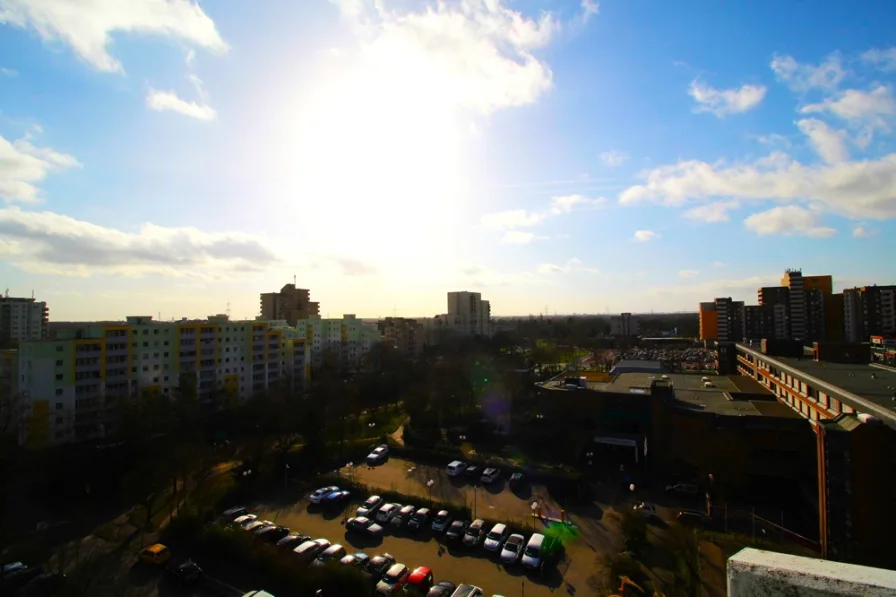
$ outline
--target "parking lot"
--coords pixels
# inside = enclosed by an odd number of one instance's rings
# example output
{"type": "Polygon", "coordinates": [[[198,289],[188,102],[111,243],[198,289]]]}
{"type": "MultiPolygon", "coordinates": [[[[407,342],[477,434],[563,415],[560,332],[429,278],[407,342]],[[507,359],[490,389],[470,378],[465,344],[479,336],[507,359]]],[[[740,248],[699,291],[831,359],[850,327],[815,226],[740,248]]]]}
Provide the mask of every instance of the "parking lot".
{"type": "MultiPolygon", "coordinates": [[[[289,506],[259,505],[253,509],[259,518],[270,520],[316,538],[320,537],[345,546],[349,553],[362,551],[370,555],[387,552],[412,569],[418,566],[426,566],[432,569],[436,580],[449,580],[456,583],[472,583],[484,589],[486,595],[498,594],[503,595],[549,596],[559,589],[565,591],[578,589],[582,595],[590,594],[586,588],[586,579],[593,571],[595,553],[582,543],[567,544],[565,556],[555,569],[546,571],[544,577],[527,576],[521,567],[515,566],[506,569],[498,563],[496,558],[481,547],[469,549],[440,542],[429,529],[416,534],[401,530],[396,532],[388,530],[383,538],[369,539],[346,533],[343,523],[343,511],[321,511],[309,506],[306,495],[297,502],[289,506]]],[[[544,529],[544,523],[536,522],[532,528],[540,531],[544,529]]],[[[353,502],[349,512],[353,513],[358,504],[353,502]]]]}
{"type": "Polygon", "coordinates": [[[555,502],[543,486],[526,482],[518,489],[511,490],[506,475],[495,483],[484,485],[479,481],[478,475],[472,479],[464,475],[448,476],[445,467],[433,467],[391,457],[386,463],[375,467],[362,465],[341,469],[340,474],[344,477],[349,477],[370,487],[398,492],[420,498],[419,505],[426,505],[431,496],[433,500],[444,503],[467,504],[477,517],[491,519],[499,519],[520,524],[527,523],[531,516],[531,504],[538,501],[545,513],[553,517],[559,517],[562,505],[555,502]],[[427,487],[429,480],[433,481],[431,488],[427,487]]]}

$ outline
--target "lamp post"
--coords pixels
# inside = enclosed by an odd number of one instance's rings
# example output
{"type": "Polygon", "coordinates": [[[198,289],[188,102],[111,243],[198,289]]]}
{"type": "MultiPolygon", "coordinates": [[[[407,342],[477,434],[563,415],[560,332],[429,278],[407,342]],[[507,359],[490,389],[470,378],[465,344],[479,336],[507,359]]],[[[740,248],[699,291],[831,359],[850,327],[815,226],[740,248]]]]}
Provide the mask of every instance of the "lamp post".
{"type": "Polygon", "coordinates": [[[289,464],[285,464],[284,469],[284,490],[286,491],[288,488],[288,478],[289,464]]]}
{"type": "Polygon", "coordinates": [[[352,484],[354,483],[353,472],[353,462],[348,462],[345,466],[349,469],[350,477],[352,484]]]}
{"type": "Polygon", "coordinates": [[[428,487],[429,491],[429,495],[430,507],[434,506],[433,505],[432,498],[432,488],[434,484],[435,483],[433,479],[429,479],[426,483],[427,488],[428,487]]]}

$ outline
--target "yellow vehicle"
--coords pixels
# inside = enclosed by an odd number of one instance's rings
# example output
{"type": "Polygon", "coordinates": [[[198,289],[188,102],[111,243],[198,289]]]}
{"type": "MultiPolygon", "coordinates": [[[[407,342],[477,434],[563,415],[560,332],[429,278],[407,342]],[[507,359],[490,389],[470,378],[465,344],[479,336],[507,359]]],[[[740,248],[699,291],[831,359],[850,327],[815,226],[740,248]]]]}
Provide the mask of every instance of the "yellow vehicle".
{"type": "Polygon", "coordinates": [[[144,548],[139,555],[141,561],[149,564],[153,564],[157,565],[166,563],[171,557],[171,552],[165,545],[157,543],[144,548]]]}

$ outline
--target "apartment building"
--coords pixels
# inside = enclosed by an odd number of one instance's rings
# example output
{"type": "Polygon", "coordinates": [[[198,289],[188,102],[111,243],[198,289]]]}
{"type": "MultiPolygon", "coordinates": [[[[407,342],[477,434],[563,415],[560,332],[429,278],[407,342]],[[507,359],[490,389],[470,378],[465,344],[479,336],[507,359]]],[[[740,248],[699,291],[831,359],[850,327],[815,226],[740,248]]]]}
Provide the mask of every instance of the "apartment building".
{"type": "Polygon", "coordinates": [[[20,437],[31,445],[42,446],[101,438],[114,431],[117,421],[114,399],[152,392],[171,396],[184,384],[190,384],[204,403],[211,405],[217,398],[241,401],[286,380],[300,386],[305,385],[305,338],[285,338],[281,329],[260,321],[231,321],[223,314],[203,320],[183,320],[176,322],[157,322],[150,316],[130,316],[123,322],[96,325],[88,323],[79,328],[60,329],[56,338],[21,342],[18,351],[3,354],[2,381],[0,386],[24,404],[26,417],[22,422],[20,437]]]}
{"type": "Polygon", "coordinates": [[[746,340],[758,340],[770,338],[775,338],[775,311],[773,305],[750,305],[744,307],[743,328],[743,338],[746,340]]]}
{"type": "Polygon", "coordinates": [[[381,341],[382,337],[376,325],[365,322],[352,314],[346,314],[340,319],[323,319],[318,315],[297,322],[295,328],[297,337],[304,337],[309,350],[311,369],[321,367],[328,357],[337,358],[340,366],[352,371],[365,367],[366,358],[381,341]]]}
{"type": "Polygon", "coordinates": [[[474,336],[491,337],[491,313],[489,300],[482,300],[481,293],[464,291],[448,292],[447,297],[447,314],[443,317],[444,327],[456,334],[464,336],[474,336]]]}
{"type": "Polygon", "coordinates": [[[725,298],[716,298],[715,303],[718,316],[718,342],[730,342],[741,341],[743,338],[743,319],[744,305],[743,301],[734,301],[729,297],[725,298]]]}
{"type": "Polygon", "coordinates": [[[639,332],[639,326],[637,321],[633,318],[631,313],[622,313],[621,315],[615,316],[611,316],[610,321],[610,333],[614,336],[627,338],[637,336],[639,332]]]}
{"type": "Polygon", "coordinates": [[[790,332],[791,339],[804,341],[808,339],[807,334],[807,321],[805,288],[804,281],[801,270],[795,269],[787,269],[780,284],[788,289],[788,300],[790,332]]]}
{"type": "Polygon", "coordinates": [[[376,324],[382,336],[382,341],[401,354],[410,358],[417,358],[422,354],[425,343],[425,329],[423,324],[414,319],[387,317],[376,324]]]}
{"type": "Polygon", "coordinates": [[[710,341],[714,341],[718,340],[718,315],[715,302],[703,302],[699,304],[699,332],[701,340],[710,341]]]}
{"type": "Polygon", "coordinates": [[[297,288],[294,284],[287,284],[278,292],[260,294],[260,309],[261,315],[259,319],[267,321],[286,321],[289,326],[294,326],[300,321],[319,315],[319,303],[310,301],[310,290],[297,288]]]}
{"type": "Polygon", "coordinates": [[[11,347],[22,341],[48,338],[49,312],[46,302],[37,301],[33,298],[23,298],[11,297],[7,295],[0,298],[0,346],[11,347]]]}
{"type": "Polygon", "coordinates": [[[867,286],[843,290],[843,313],[844,339],[849,342],[863,342],[873,335],[883,335],[896,333],[896,286],[867,286]]]}

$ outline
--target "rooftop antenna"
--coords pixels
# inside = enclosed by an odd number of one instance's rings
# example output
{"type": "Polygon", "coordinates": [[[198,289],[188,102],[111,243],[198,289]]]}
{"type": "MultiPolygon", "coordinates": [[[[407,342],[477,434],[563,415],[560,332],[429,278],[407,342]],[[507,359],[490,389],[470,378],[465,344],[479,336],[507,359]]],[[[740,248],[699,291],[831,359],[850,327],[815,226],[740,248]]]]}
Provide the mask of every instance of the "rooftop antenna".
{"type": "Polygon", "coordinates": [[[296,275],[293,276],[294,280],[294,285],[295,287],[297,283],[296,279],[296,275]]]}
{"type": "Polygon", "coordinates": [[[225,312],[228,318],[229,319],[230,319],[231,313],[231,308],[229,300],[226,305],[226,310],[225,312]]]}

